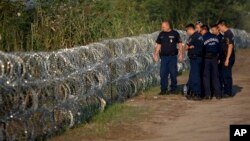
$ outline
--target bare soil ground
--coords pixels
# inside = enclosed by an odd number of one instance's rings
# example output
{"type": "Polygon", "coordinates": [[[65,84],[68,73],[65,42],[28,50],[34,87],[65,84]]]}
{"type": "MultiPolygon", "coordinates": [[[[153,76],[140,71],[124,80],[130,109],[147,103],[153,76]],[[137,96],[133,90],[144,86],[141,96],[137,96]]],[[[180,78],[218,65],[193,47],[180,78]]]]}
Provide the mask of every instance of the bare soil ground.
{"type": "MultiPolygon", "coordinates": [[[[139,115],[134,116],[133,120],[125,120],[122,122],[110,125],[107,123],[108,130],[104,132],[104,134],[93,135],[85,134],[83,128],[90,128],[95,123],[91,123],[87,125],[70,130],[63,134],[51,139],[53,141],[59,140],[62,141],[229,141],[229,124],[250,124],[250,59],[248,58],[250,55],[250,49],[242,49],[237,51],[237,57],[233,72],[235,97],[219,100],[215,99],[211,100],[195,101],[186,100],[186,98],[181,95],[158,96],[159,88],[155,88],[139,96],[128,101],[124,104],[137,107],[144,110],[139,110],[139,115]]],[[[187,75],[181,75],[178,79],[179,84],[182,85],[186,83],[187,79],[187,75]]]]}

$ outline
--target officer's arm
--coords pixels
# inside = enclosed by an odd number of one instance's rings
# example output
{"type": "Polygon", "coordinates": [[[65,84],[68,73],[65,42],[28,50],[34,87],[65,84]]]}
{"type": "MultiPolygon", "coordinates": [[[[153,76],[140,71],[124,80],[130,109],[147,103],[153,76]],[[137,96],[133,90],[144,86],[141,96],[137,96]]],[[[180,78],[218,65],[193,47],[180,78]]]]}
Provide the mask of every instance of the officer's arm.
{"type": "Polygon", "coordinates": [[[178,32],[176,36],[178,43],[179,55],[180,59],[179,57],[180,61],[182,61],[183,53],[183,47],[181,38],[179,33],[178,32]]]}
{"type": "Polygon", "coordinates": [[[155,53],[153,54],[158,55],[159,55],[160,50],[161,46],[162,45],[157,43],[155,47],[155,53]]]}
{"type": "Polygon", "coordinates": [[[228,48],[227,52],[226,61],[229,62],[229,58],[230,58],[233,51],[234,43],[234,37],[232,33],[228,35],[228,48]]]}
{"type": "Polygon", "coordinates": [[[178,43],[179,54],[183,54],[183,47],[182,43],[178,43]]]}
{"type": "Polygon", "coordinates": [[[229,59],[232,53],[233,49],[233,44],[228,44],[228,47],[226,60],[230,60],[229,59]]]}
{"type": "Polygon", "coordinates": [[[190,44],[191,46],[191,41],[190,41],[188,42],[187,42],[185,46],[185,50],[188,51],[189,49],[190,44]]]}
{"type": "Polygon", "coordinates": [[[179,53],[179,60],[182,61],[183,61],[183,47],[182,43],[178,43],[179,53]]]}
{"type": "Polygon", "coordinates": [[[155,49],[154,53],[153,58],[155,62],[158,62],[159,59],[158,58],[161,47],[161,46],[162,45],[157,43],[155,47],[155,49]]]}
{"type": "Polygon", "coordinates": [[[191,49],[191,45],[187,44],[186,43],[185,49],[186,51],[190,49],[191,49]]]}
{"type": "Polygon", "coordinates": [[[194,48],[198,45],[197,42],[200,42],[199,37],[195,36],[196,37],[193,37],[191,41],[190,41],[188,45],[187,43],[187,51],[189,49],[193,49],[194,48]]]}
{"type": "Polygon", "coordinates": [[[185,50],[186,49],[187,50],[195,48],[194,47],[194,42],[193,39],[190,43],[186,44],[185,50]]]}

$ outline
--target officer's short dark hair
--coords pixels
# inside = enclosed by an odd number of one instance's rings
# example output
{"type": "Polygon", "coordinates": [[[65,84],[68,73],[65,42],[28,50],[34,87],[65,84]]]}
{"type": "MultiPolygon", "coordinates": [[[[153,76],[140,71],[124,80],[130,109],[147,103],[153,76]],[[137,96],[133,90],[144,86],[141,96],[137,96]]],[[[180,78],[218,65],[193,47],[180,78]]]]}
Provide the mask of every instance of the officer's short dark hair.
{"type": "Polygon", "coordinates": [[[189,24],[184,27],[186,28],[190,28],[195,29],[195,28],[194,24],[189,24]]]}
{"type": "Polygon", "coordinates": [[[210,27],[212,28],[218,28],[218,24],[215,24],[210,27]]]}
{"type": "Polygon", "coordinates": [[[221,20],[216,24],[219,25],[223,25],[228,26],[226,22],[227,21],[221,20]]]}
{"type": "Polygon", "coordinates": [[[172,26],[172,25],[170,21],[168,20],[163,20],[162,23],[168,23],[171,28],[172,26]]]}
{"type": "Polygon", "coordinates": [[[170,25],[170,21],[168,20],[163,20],[162,23],[169,23],[170,25]]]}
{"type": "Polygon", "coordinates": [[[209,31],[209,29],[208,25],[202,25],[201,28],[201,30],[204,30],[209,31]]]}

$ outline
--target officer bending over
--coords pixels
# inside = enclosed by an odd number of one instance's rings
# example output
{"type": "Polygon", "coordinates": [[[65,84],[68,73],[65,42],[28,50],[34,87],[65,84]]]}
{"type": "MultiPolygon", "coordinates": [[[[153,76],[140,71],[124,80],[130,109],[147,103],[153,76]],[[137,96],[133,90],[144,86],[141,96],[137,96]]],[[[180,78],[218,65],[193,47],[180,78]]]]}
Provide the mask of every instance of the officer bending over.
{"type": "Polygon", "coordinates": [[[203,37],[204,45],[204,66],[203,79],[204,91],[205,95],[204,99],[211,99],[211,88],[210,84],[212,84],[212,88],[215,96],[217,99],[221,99],[221,91],[219,79],[218,64],[218,60],[220,49],[220,43],[218,38],[214,35],[209,32],[209,27],[206,25],[202,25],[201,28],[201,33],[203,37]]]}
{"type": "Polygon", "coordinates": [[[217,35],[215,36],[219,39],[220,45],[220,51],[218,61],[218,65],[219,77],[221,89],[222,91],[224,87],[223,85],[222,72],[222,66],[225,64],[221,64],[223,63],[219,60],[222,60],[222,57],[224,53],[223,54],[223,49],[222,49],[224,37],[220,32],[217,24],[215,24],[211,26],[211,33],[215,35],[217,35]]]}

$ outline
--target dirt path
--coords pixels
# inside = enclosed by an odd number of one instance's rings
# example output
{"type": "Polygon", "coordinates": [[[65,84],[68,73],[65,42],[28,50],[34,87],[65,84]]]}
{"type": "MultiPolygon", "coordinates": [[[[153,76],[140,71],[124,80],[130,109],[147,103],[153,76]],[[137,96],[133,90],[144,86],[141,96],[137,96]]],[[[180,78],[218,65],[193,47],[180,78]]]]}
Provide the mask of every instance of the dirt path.
{"type": "MultiPolygon", "coordinates": [[[[250,94],[249,96],[250,88],[250,59],[247,58],[250,54],[250,49],[243,49],[237,51],[237,58],[233,73],[234,81],[234,91],[237,93],[235,97],[226,99],[218,100],[214,99],[210,101],[188,101],[182,95],[172,96],[163,96],[151,95],[147,96],[143,95],[136,97],[125,104],[138,106],[150,109],[150,112],[146,113],[143,117],[133,122],[124,124],[122,123],[118,125],[103,137],[92,137],[76,136],[68,137],[62,135],[51,140],[61,140],[102,141],[130,141],[134,140],[139,141],[213,141],[229,141],[229,124],[250,124],[250,94]]],[[[187,76],[180,76],[178,79],[180,84],[184,84],[187,80],[187,76]]]]}

